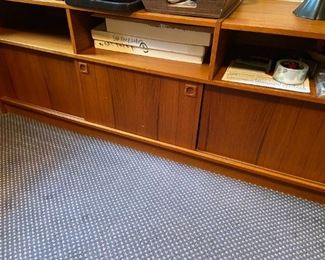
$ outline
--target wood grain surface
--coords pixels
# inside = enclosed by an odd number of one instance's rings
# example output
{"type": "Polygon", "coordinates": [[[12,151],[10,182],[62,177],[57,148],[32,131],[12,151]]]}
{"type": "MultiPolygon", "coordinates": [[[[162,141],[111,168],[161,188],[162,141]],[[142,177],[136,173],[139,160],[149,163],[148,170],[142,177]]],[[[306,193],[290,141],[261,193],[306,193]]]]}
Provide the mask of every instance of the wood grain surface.
{"type": "Polygon", "coordinates": [[[2,70],[7,70],[13,90],[8,96],[14,96],[23,101],[33,104],[50,108],[77,116],[83,116],[82,110],[81,95],[79,87],[78,79],[73,60],[61,57],[50,55],[45,55],[40,53],[9,47],[1,47],[0,52],[4,62],[2,70]]]}
{"type": "Polygon", "coordinates": [[[17,98],[23,101],[42,106],[49,108],[51,107],[49,95],[46,84],[46,81],[43,72],[42,64],[38,55],[33,52],[23,50],[19,49],[5,48],[1,48],[1,51],[4,62],[8,69],[13,88],[17,98]]]}
{"type": "Polygon", "coordinates": [[[5,61],[5,57],[3,53],[0,48],[0,60],[2,63],[2,65],[0,67],[0,97],[2,97],[7,96],[12,98],[16,98],[16,95],[12,86],[12,85],[9,73],[8,68],[5,64],[3,64],[5,61]]]}
{"type": "Polygon", "coordinates": [[[261,95],[229,90],[218,90],[211,87],[207,87],[204,96],[198,149],[267,168],[324,183],[325,179],[325,162],[322,158],[325,139],[325,110],[323,106],[298,101],[268,97],[261,95]]]}
{"type": "Polygon", "coordinates": [[[300,3],[289,1],[267,0],[244,0],[237,10],[222,22],[222,28],[225,29],[256,32],[285,35],[304,37],[318,39],[325,39],[325,21],[304,19],[296,16],[293,13],[300,3]]]}
{"type": "Polygon", "coordinates": [[[179,145],[185,147],[195,148],[198,121],[201,101],[202,85],[192,84],[197,89],[197,93],[195,97],[191,97],[186,95],[185,91],[188,86],[187,82],[164,78],[95,64],[87,64],[89,70],[89,74],[80,73],[80,81],[83,88],[86,119],[92,122],[99,123],[125,131],[158,140],[162,140],[166,142],[179,145]]]}
{"type": "Polygon", "coordinates": [[[49,95],[51,107],[56,110],[70,114],[76,116],[83,117],[83,109],[81,99],[81,93],[79,85],[78,78],[75,68],[74,61],[63,57],[52,56],[46,55],[40,55],[39,58],[42,65],[42,73],[45,79],[46,84],[49,95]]]}

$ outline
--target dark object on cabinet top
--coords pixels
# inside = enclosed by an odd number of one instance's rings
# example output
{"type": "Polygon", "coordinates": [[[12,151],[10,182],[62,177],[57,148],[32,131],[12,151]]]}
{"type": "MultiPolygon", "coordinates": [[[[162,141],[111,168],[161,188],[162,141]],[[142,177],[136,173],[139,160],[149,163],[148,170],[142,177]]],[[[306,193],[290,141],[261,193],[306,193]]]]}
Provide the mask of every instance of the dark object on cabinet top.
{"type": "Polygon", "coordinates": [[[225,17],[229,15],[243,0],[142,0],[145,7],[148,11],[173,14],[193,16],[201,17],[218,18],[225,17]]]}
{"type": "Polygon", "coordinates": [[[87,8],[94,9],[108,10],[115,11],[133,11],[139,9],[143,7],[142,2],[141,0],[65,0],[65,2],[69,5],[87,8]]]}
{"type": "Polygon", "coordinates": [[[325,20],[325,0],[305,0],[304,2],[299,5],[297,9],[294,10],[294,13],[296,16],[308,19],[319,20],[325,20]]]}

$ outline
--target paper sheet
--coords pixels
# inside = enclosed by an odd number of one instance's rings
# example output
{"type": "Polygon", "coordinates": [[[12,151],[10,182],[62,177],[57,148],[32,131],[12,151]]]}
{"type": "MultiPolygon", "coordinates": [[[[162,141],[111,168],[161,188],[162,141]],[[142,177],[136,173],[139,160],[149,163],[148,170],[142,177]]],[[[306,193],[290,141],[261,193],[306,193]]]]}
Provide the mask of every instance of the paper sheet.
{"type": "Polygon", "coordinates": [[[273,79],[271,75],[266,74],[264,71],[260,71],[247,68],[243,68],[242,66],[236,66],[235,62],[232,62],[226,71],[222,79],[222,80],[254,85],[285,90],[298,92],[305,93],[310,93],[310,88],[309,79],[307,78],[303,84],[297,85],[289,85],[281,83],[273,79]]]}

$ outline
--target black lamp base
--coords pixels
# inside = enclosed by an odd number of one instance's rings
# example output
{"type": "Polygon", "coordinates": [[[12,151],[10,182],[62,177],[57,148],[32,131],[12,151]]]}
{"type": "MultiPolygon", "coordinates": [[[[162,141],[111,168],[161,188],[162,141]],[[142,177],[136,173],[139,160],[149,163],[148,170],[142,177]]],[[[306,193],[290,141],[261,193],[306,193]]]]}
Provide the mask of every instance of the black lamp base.
{"type": "Polygon", "coordinates": [[[294,13],[296,16],[308,19],[317,20],[325,20],[325,0],[305,0],[304,2],[299,5],[297,9],[294,10],[294,13]]]}

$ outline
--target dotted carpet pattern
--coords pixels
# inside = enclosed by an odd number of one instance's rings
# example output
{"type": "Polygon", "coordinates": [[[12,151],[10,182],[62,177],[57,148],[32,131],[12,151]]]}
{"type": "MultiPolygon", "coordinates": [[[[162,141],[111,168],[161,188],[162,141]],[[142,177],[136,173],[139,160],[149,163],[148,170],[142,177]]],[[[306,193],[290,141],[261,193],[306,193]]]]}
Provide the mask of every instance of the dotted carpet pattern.
{"type": "Polygon", "coordinates": [[[30,119],[10,114],[0,115],[0,201],[1,205],[0,228],[0,259],[196,259],[325,259],[325,209],[322,205],[293,197],[161,158],[131,149],[36,122],[30,119]]]}

